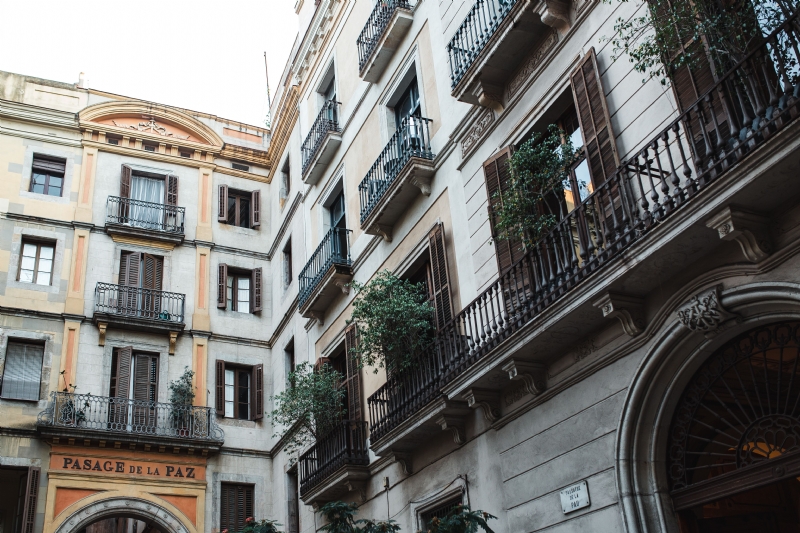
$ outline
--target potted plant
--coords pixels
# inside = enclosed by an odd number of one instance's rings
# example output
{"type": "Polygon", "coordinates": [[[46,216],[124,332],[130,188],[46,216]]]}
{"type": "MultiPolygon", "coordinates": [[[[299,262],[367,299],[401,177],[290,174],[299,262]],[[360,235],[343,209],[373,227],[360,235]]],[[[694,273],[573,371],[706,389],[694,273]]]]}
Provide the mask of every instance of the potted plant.
{"type": "Polygon", "coordinates": [[[195,374],[187,365],[181,375],[177,379],[170,382],[168,387],[170,392],[169,400],[172,406],[171,415],[174,429],[177,435],[182,436],[186,436],[190,434],[191,428],[191,409],[195,396],[193,384],[193,378],[195,374]]]}
{"type": "Polygon", "coordinates": [[[251,517],[247,517],[245,523],[245,527],[239,531],[235,532],[230,532],[226,529],[220,533],[281,533],[278,528],[278,526],[282,525],[273,520],[268,520],[266,519],[258,521],[251,517]]]}
{"type": "Polygon", "coordinates": [[[78,400],[75,396],[76,385],[71,384],[67,384],[65,376],[66,370],[60,372],[61,378],[66,382],[61,392],[66,393],[66,399],[62,406],[58,410],[60,423],[77,427],[86,421],[86,416],[85,409],[90,407],[88,400],[84,400],[84,405],[78,408],[78,400]]]}
{"type": "Polygon", "coordinates": [[[477,533],[480,527],[485,533],[495,533],[488,525],[487,521],[496,517],[488,513],[478,510],[473,512],[466,506],[459,505],[450,513],[443,518],[435,517],[430,521],[428,533],[477,533]]]}
{"type": "Polygon", "coordinates": [[[321,507],[319,511],[323,516],[327,523],[319,529],[328,533],[396,533],[400,531],[400,527],[394,520],[378,521],[370,519],[354,519],[358,511],[358,506],[354,503],[346,503],[339,501],[334,501],[328,503],[321,507]]]}

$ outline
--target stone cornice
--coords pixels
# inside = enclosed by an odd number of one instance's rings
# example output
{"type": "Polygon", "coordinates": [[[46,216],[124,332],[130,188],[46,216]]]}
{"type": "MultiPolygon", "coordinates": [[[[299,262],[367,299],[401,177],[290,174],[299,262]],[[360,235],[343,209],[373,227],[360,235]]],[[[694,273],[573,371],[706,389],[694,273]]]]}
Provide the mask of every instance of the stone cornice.
{"type": "Polygon", "coordinates": [[[62,111],[6,100],[0,100],[0,116],[24,122],[32,123],[43,124],[53,127],[57,127],[69,129],[77,129],[78,125],[77,117],[75,113],[62,111]]]}
{"type": "MultiPolygon", "coordinates": [[[[268,152],[268,157],[271,162],[277,160],[282,153],[286,146],[299,114],[298,108],[299,96],[298,86],[292,84],[284,94],[275,115],[276,119],[276,126],[270,141],[270,146],[268,152]]],[[[275,173],[276,165],[274,165],[270,168],[269,179],[271,181],[275,173]]]]}
{"type": "Polygon", "coordinates": [[[310,24],[305,33],[303,41],[295,58],[292,67],[292,75],[299,81],[301,81],[305,72],[312,66],[318,51],[322,49],[322,43],[324,42],[331,27],[330,22],[333,18],[335,6],[342,0],[322,0],[317,7],[310,24]]]}
{"type": "Polygon", "coordinates": [[[267,151],[243,146],[225,143],[219,156],[232,159],[237,159],[249,162],[261,166],[270,167],[270,159],[267,151]]]}

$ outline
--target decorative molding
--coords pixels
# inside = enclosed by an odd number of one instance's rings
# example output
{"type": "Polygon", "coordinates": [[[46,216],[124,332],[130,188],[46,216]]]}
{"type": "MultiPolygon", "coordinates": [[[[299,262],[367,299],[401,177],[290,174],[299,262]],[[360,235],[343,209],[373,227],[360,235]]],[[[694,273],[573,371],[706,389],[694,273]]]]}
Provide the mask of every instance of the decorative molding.
{"type": "Polygon", "coordinates": [[[525,390],[533,396],[537,396],[546,390],[546,366],[540,363],[534,363],[519,361],[512,359],[502,365],[501,369],[509,374],[509,378],[513,381],[520,381],[525,384],[525,390]]]}
{"type": "Polygon", "coordinates": [[[100,346],[104,346],[105,342],[106,332],[108,324],[105,322],[98,322],[97,325],[99,333],[99,338],[98,345],[100,346]]]}
{"type": "Polygon", "coordinates": [[[721,304],[721,285],[717,285],[694,296],[687,302],[680,306],[676,313],[681,324],[692,331],[702,333],[707,337],[713,337],[722,330],[725,323],[733,320],[738,322],[740,319],[739,315],[727,311],[721,304]]]}
{"type": "Polygon", "coordinates": [[[350,293],[351,286],[349,281],[342,280],[338,280],[334,282],[334,285],[341,288],[343,294],[347,295],[351,294],[350,293]]]}
{"type": "Polygon", "coordinates": [[[617,318],[620,322],[626,334],[632,337],[641,333],[644,329],[644,325],[642,309],[643,305],[643,299],[610,292],[606,292],[599,298],[593,302],[593,306],[601,309],[604,317],[609,318],[617,318]]]}
{"type": "Polygon", "coordinates": [[[503,101],[503,87],[492,84],[485,84],[479,79],[477,79],[469,92],[476,98],[478,104],[493,111],[499,115],[504,110],[503,101]]]}
{"type": "Polygon", "coordinates": [[[739,244],[746,259],[753,263],[757,263],[767,258],[772,250],[772,245],[768,230],[768,219],[756,213],[732,206],[727,206],[706,222],[706,226],[717,231],[720,239],[727,241],[735,240],[739,244]]]}
{"type": "Polygon", "coordinates": [[[466,442],[464,422],[462,417],[446,415],[441,415],[436,420],[436,424],[440,425],[443,431],[450,431],[453,438],[454,444],[461,445],[466,442]]]}
{"type": "Polygon", "coordinates": [[[392,241],[392,227],[387,225],[376,224],[374,227],[377,234],[381,236],[386,242],[391,243],[392,241]]]}
{"type": "Polygon", "coordinates": [[[57,533],[69,533],[73,531],[80,531],[93,522],[111,516],[124,515],[149,519],[157,525],[158,529],[167,533],[189,533],[189,528],[175,515],[164,507],[153,502],[139,498],[125,497],[117,497],[98,500],[85,506],[66,517],[55,531],[57,533]]]}
{"type": "Polygon", "coordinates": [[[541,4],[542,8],[539,12],[542,22],[547,25],[561,32],[565,32],[569,29],[571,24],[570,20],[571,0],[544,0],[541,4]]]}
{"type": "Polygon", "coordinates": [[[179,332],[177,331],[170,331],[169,334],[169,355],[173,355],[175,354],[176,344],[177,337],[179,332]]]}
{"type": "Polygon", "coordinates": [[[431,176],[425,176],[416,174],[410,180],[411,184],[419,188],[421,192],[424,196],[430,196],[431,192],[431,176]]]}
{"type": "Polygon", "coordinates": [[[518,71],[508,85],[508,99],[514,96],[527,79],[537,70],[542,63],[545,57],[555,46],[559,42],[558,32],[554,29],[546,39],[541,44],[518,71]]]}
{"type": "Polygon", "coordinates": [[[461,142],[461,154],[463,160],[470,151],[487,131],[489,126],[494,122],[495,118],[493,111],[489,109],[484,111],[482,116],[475,122],[461,142]]]}
{"type": "Polygon", "coordinates": [[[503,398],[506,407],[508,407],[519,401],[529,394],[528,390],[525,384],[521,382],[512,382],[512,385],[506,388],[503,398]]]}
{"type": "Polygon", "coordinates": [[[174,133],[168,132],[166,127],[158,124],[155,118],[151,116],[146,122],[140,122],[134,125],[119,124],[113,119],[110,121],[116,126],[122,128],[127,128],[142,132],[153,133],[158,135],[178,138],[176,139],[188,140],[191,135],[183,136],[175,136],[174,133]]]}
{"type": "Polygon", "coordinates": [[[500,392],[487,389],[473,388],[466,391],[462,396],[466,400],[467,404],[470,408],[476,409],[480,408],[482,411],[486,420],[491,423],[498,419],[501,415],[500,408],[500,392]]]}

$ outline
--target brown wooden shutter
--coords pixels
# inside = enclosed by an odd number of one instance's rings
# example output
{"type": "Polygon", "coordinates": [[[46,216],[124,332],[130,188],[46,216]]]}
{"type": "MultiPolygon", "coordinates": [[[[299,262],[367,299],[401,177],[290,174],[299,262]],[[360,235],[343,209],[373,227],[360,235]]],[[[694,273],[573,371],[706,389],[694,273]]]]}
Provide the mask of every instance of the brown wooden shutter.
{"type": "Polygon", "coordinates": [[[228,223],[228,187],[225,185],[219,185],[218,222],[228,223]]]}
{"type": "Polygon", "coordinates": [[[223,309],[227,308],[227,265],[220,263],[218,266],[218,290],[217,307],[223,309]]]}
{"type": "Polygon", "coordinates": [[[595,51],[592,47],[570,76],[570,80],[576,109],[584,143],[584,147],[593,184],[596,188],[607,180],[613,173],[619,165],[619,159],[605,97],[596,60],[595,51]]]}
{"type": "Polygon", "coordinates": [[[315,363],[313,368],[314,372],[319,372],[322,368],[326,364],[330,365],[331,363],[330,359],[325,357],[319,357],[315,363]]]}
{"type": "Polygon", "coordinates": [[[223,484],[221,487],[220,530],[228,529],[230,532],[241,531],[246,525],[245,520],[250,517],[253,517],[253,510],[254,490],[252,486],[243,485],[223,484]]]}
{"type": "Polygon", "coordinates": [[[351,351],[357,347],[358,339],[358,334],[356,324],[351,324],[345,330],[345,347],[346,369],[347,373],[346,380],[348,400],[348,420],[363,421],[362,400],[361,371],[359,367],[357,356],[351,351]]]}
{"type": "Polygon", "coordinates": [[[432,283],[431,292],[433,299],[435,310],[435,320],[437,329],[444,327],[452,318],[453,314],[446,254],[443,225],[439,224],[429,233],[429,247],[431,267],[431,279],[432,283]]]}
{"type": "Polygon", "coordinates": [[[263,365],[260,364],[253,367],[252,375],[253,385],[252,389],[254,394],[252,405],[252,420],[262,420],[264,413],[264,409],[263,398],[264,394],[263,387],[263,365]]]}
{"type": "Polygon", "coordinates": [[[162,290],[163,272],[163,258],[147,254],[143,254],[143,280],[142,287],[147,289],[162,290]]]}
{"type": "Polygon", "coordinates": [[[124,164],[121,171],[120,188],[120,198],[130,198],[131,182],[132,168],[124,164]]]}
{"type": "Polygon", "coordinates": [[[167,183],[167,190],[166,203],[169,205],[177,206],[178,190],[178,176],[171,174],[166,177],[167,183]]]}
{"type": "Polygon", "coordinates": [[[224,416],[225,410],[225,400],[224,396],[225,390],[225,365],[223,360],[216,360],[216,374],[215,378],[216,384],[215,409],[218,416],[224,416]]]}
{"type": "Polygon", "coordinates": [[[132,347],[128,346],[128,347],[117,348],[116,397],[122,399],[128,399],[131,375],[132,347]]]}
{"type": "Polygon", "coordinates": [[[256,190],[251,192],[250,223],[250,227],[254,229],[260,227],[260,210],[261,206],[260,197],[260,191],[256,190]]]}
{"type": "Polygon", "coordinates": [[[509,159],[513,152],[513,147],[507,147],[488,160],[483,165],[488,197],[488,209],[489,221],[493,243],[495,247],[499,273],[503,274],[511,267],[513,263],[524,255],[522,244],[518,239],[500,239],[496,226],[497,222],[495,214],[503,204],[503,198],[510,188],[510,172],[508,166],[509,159]]]}
{"type": "Polygon", "coordinates": [[[158,379],[158,356],[146,354],[137,354],[135,358],[133,396],[133,400],[157,401],[158,379]]]}
{"type": "Polygon", "coordinates": [[[251,275],[251,290],[252,294],[251,303],[251,312],[258,312],[262,311],[262,287],[263,283],[262,278],[262,268],[260,267],[252,270],[251,275]]]}
{"type": "Polygon", "coordinates": [[[123,252],[121,260],[120,275],[119,284],[131,287],[140,287],[140,274],[141,254],[137,252],[123,252]]]}
{"type": "Polygon", "coordinates": [[[25,497],[23,506],[22,523],[21,533],[34,533],[36,517],[36,511],[40,481],[41,471],[39,467],[31,466],[28,469],[25,497]]]}

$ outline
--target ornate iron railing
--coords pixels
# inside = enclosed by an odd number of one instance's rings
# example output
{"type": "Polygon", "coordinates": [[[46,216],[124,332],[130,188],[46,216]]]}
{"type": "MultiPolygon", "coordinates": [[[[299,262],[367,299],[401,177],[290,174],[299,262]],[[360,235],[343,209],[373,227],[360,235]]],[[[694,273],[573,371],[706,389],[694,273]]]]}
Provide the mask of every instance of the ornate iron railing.
{"type": "Polygon", "coordinates": [[[377,205],[379,201],[409,160],[413,157],[433,160],[434,156],[431,149],[429,127],[431,120],[423,117],[411,116],[405,119],[390,140],[368,172],[366,176],[359,185],[360,203],[360,221],[363,222],[377,205]]]}
{"type": "Polygon", "coordinates": [[[183,234],[185,229],[185,208],[176,206],[143,201],[134,199],[109,196],[107,202],[106,224],[121,224],[144,229],[168,233],[183,234]]]}
{"type": "Polygon", "coordinates": [[[172,437],[193,440],[206,440],[222,443],[225,435],[217,423],[212,408],[121,398],[97,396],[89,394],[77,394],[65,392],[51,392],[51,398],[47,409],[39,414],[37,424],[41,426],[71,428],[120,434],[172,437]]]}
{"type": "Polygon", "coordinates": [[[305,174],[309,165],[323,145],[324,138],[331,132],[336,133],[340,132],[339,119],[339,109],[340,103],[332,100],[327,100],[324,104],[303,143],[301,147],[302,157],[302,173],[305,174]]]}
{"type": "Polygon", "coordinates": [[[185,295],[183,294],[122,285],[103,283],[97,283],[95,293],[95,312],[149,320],[168,323],[184,323],[185,295]]]}
{"type": "Polygon", "coordinates": [[[476,0],[474,4],[447,46],[451,75],[451,87],[455,87],[475,60],[479,56],[490,39],[518,0],[476,0]]]}
{"type": "Polygon", "coordinates": [[[299,303],[301,307],[306,302],[330,268],[334,265],[352,266],[352,262],[350,257],[349,236],[352,230],[341,228],[333,227],[327,233],[299,275],[300,286],[299,291],[299,303]]]}
{"type": "Polygon", "coordinates": [[[377,45],[384,33],[395,11],[400,8],[407,9],[411,9],[416,2],[411,0],[378,0],[369,17],[357,40],[357,45],[359,53],[359,70],[363,70],[375,50],[377,45]]]}
{"type": "Polygon", "coordinates": [[[559,221],[501,276],[439,331],[434,344],[418,356],[420,363],[391,378],[368,399],[373,443],[441,393],[440,389],[560,299],[605,264],[613,260],[687,203],[800,115],[800,26],[797,12],[785,21],[759,46],[725,74],[715,85],[630,159],[622,163],[608,180],[568,211],[561,211],[559,221]]]}
{"type": "Polygon", "coordinates": [[[343,420],[329,433],[317,442],[306,452],[299,457],[300,494],[304,494],[315,487],[341,467],[347,465],[369,465],[369,456],[367,444],[367,421],[361,421],[343,420]]]}

